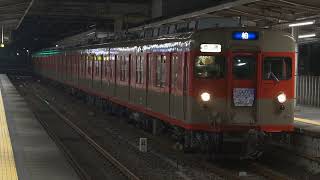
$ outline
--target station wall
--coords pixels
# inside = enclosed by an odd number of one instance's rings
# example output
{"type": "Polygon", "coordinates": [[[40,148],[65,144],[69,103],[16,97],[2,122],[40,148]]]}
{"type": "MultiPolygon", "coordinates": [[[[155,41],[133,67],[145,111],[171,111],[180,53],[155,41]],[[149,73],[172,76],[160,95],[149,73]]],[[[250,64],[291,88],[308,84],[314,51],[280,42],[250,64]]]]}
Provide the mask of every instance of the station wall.
{"type": "Polygon", "coordinates": [[[320,43],[315,43],[313,44],[304,44],[299,46],[299,52],[298,69],[299,75],[303,75],[320,76],[320,43]]]}

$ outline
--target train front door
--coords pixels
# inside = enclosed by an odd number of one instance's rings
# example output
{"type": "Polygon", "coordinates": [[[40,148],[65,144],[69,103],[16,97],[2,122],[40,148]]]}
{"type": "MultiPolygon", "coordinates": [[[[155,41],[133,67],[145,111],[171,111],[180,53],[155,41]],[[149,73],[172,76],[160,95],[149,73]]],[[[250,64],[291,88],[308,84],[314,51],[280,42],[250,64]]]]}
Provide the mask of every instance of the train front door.
{"type": "Polygon", "coordinates": [[[233,53],[229,62],[231,62],[229,67],[231,70],[229,85],[230,94],[229,97],[230,117],[231,123],[236,125],[239,124],[246,124],[251,125],[256,122],[256,105],[257,83],[257,68],[258,60],[257,62],[258,57],[256,53],[233,53]]]}

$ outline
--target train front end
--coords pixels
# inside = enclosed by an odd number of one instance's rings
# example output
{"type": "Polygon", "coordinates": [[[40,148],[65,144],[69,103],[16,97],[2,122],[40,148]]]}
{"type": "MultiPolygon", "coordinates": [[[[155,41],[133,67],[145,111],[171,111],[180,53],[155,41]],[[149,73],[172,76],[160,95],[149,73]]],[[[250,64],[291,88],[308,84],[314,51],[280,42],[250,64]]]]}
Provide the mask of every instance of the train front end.
{"type": "Polygon", "coordinates": [[[186,119],[194,129],[215,132],[246,132],[253,129],[265,132],[289,132],[293,130],[294,109],[295,69],[295,40],[287,33],[265,30],[251,30],[234,29],[230,30],[206,30],[194,35],[193,51],[191,53],[191,60],[189,66],[191,70],[189,77],[191,80],[189,86],[189,96],[187,105],[188,113],[186,119]]]}

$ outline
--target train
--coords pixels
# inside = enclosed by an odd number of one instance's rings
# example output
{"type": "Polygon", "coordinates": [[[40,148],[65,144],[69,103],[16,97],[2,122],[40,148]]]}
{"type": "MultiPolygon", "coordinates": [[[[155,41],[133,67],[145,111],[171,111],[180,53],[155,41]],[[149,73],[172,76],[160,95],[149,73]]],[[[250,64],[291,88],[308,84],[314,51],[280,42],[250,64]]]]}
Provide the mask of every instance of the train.
{"type": "Polygon", "coordinates": [[[107,43],[68,48],[58,47],[42,50],[33,54],[33,65],[35,73],[42,77],[47,78],[102,101],[104,104],[116,106],[136,114],[136,120],[140,117],[150,117],[139,119],[149,124],[152,119],[157,119],[151,125],[155,129],[162,124],[175,130],[181,140],[184,147],[193,147],[200,141],[204,141],[208,144],[214,144],[213,149],[223,142],[224,134],[256,132],[269,133],[289,132],[293,131],[295,87],[295,64],[296,59],[295,40],[289,33],[265,29],[245,28],[212,28],[203,30],[130,40],[111,41],[107,43]]]}

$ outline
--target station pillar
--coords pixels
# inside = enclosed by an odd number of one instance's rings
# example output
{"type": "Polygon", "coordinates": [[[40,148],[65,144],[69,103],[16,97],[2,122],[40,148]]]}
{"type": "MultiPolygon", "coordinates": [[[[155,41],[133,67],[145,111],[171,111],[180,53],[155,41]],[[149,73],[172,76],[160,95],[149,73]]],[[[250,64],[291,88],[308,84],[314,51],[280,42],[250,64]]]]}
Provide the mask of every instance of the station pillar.
{"type": "Polygon", "coordinates": [[[295,41],[295,60],[296,58],[295,65],[295,84],[294,91],[295,89],[294,98],[294,106],[296,109],[297,103],[297,91],[296,93],[297,88],[298,76],[299,75],[298,72],[298,64],[299,58],[298,60],[299,54],[298,56],[299,44],[298,45],[299,28],[297,27],[292,27],[292,36],[294,37],[295,41]]]}

